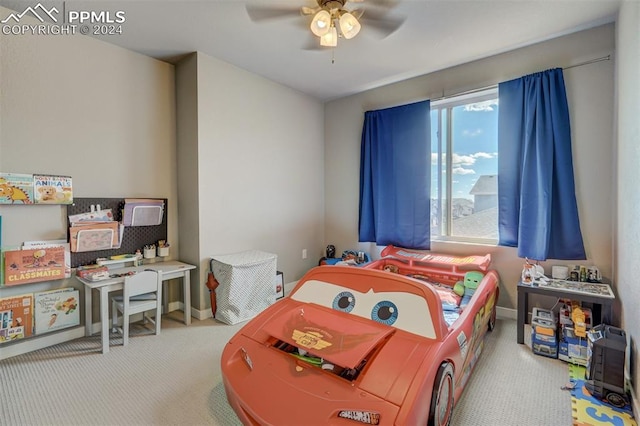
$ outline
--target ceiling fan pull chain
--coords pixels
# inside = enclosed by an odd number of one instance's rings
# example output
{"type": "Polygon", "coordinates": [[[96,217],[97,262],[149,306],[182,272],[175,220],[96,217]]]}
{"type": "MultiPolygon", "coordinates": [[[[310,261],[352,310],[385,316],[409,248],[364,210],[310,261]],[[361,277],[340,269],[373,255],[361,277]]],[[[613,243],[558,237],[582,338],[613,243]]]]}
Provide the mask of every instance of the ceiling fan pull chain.
{"type": "Polygon", "coordinates": [[[332,59],[331,63],[334,64],[335,62],[335,48],[333,47],[331,48],[332,54],[332,59]]]}

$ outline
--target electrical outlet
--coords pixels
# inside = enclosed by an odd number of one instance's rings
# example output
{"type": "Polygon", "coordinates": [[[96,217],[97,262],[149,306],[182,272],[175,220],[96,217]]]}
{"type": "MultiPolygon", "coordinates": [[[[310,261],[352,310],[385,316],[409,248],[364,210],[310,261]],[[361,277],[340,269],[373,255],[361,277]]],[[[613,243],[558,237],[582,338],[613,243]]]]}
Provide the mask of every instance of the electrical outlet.
{"type": "Polygon", "coordinates": [[[307,249],[303,249],[302,252],[302,259],[307,259],[308,253],[307,254],[307,249]]]}

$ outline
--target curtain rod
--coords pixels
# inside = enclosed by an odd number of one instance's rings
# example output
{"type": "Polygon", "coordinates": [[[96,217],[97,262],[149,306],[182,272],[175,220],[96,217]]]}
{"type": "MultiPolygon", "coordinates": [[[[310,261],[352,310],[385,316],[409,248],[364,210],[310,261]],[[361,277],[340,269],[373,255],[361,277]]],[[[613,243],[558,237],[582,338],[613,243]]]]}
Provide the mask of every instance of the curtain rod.
{"type": "Polygon", "coordinates": [[[597,58],[583,62],[574,65],[566,66],[562,68],[564,70],[572,68],[590,64],[599,62],[612,59],[610,54],[608,55],[603,57],[597,58]]]}
{"type": "MultiPolygon", "coordinates": [[[[450,97],[459,96],[470,94],[483,91],[497,88],[498,84],[492,85],[461,92],[445,95],[444,94],[439,98],[434,99],[430,99],[431,102],[442,100],[450,97]]],[[[562,68],[564,70],[572,68],[599,62],[608,60],[612,59],[610,54],[605,56],[585,61],[577,64],[566,66],[562,68]]]]}

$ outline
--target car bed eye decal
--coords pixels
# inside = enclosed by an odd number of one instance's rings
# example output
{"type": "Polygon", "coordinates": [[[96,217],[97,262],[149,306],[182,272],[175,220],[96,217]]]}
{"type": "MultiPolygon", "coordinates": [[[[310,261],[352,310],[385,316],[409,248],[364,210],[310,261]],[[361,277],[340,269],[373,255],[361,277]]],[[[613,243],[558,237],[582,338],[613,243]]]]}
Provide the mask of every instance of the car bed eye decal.
{"type": "Polygon", "coordinates": [[[398,310],[396,306],[393,302],[384,300],[377,303],[373,308],[371,314],[371,319],[378,322],[385,324],[390,325],[394,324],[398,317],[398,310]]]}
{"type": "Polygon", "coordinates": [[[291,299],[301,302],[319,305],[337,311],[346,313],[371,320],[432,339],[436,337],[436,333],[427,301],[424,297],[408,292],[399,291],[395,288],[383,289],[379,288],[377,292],[372,289],[362,292],[345,284],[341,285],[318,280],[308,280],[291,295],[291,299]]]}
{"type": "Polygon", "coordinates": [[[332,305],[333,309],[348,313],[352,311],[355,305],[355,298],[352,293],[347,291],[343,291],[336,296],[334,300],[332,305]]]}

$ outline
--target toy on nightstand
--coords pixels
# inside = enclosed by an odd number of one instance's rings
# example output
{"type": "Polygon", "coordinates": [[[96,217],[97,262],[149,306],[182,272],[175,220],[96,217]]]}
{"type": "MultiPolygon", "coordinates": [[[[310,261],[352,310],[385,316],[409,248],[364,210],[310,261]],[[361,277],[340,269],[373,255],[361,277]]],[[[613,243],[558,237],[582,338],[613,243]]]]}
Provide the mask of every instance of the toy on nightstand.
{"type": "Polygon", "coordinates": [[[464,281],[459,281],[455,284],[454,288],[454,292],[460,296],[462,296],[462,299],[460,303],[460,308],[464,308],[469,302],[478,287],[484,276],[484,274],[480,272],[476,271],[470,271],[466,273],[465,272],[464,281]]]}

